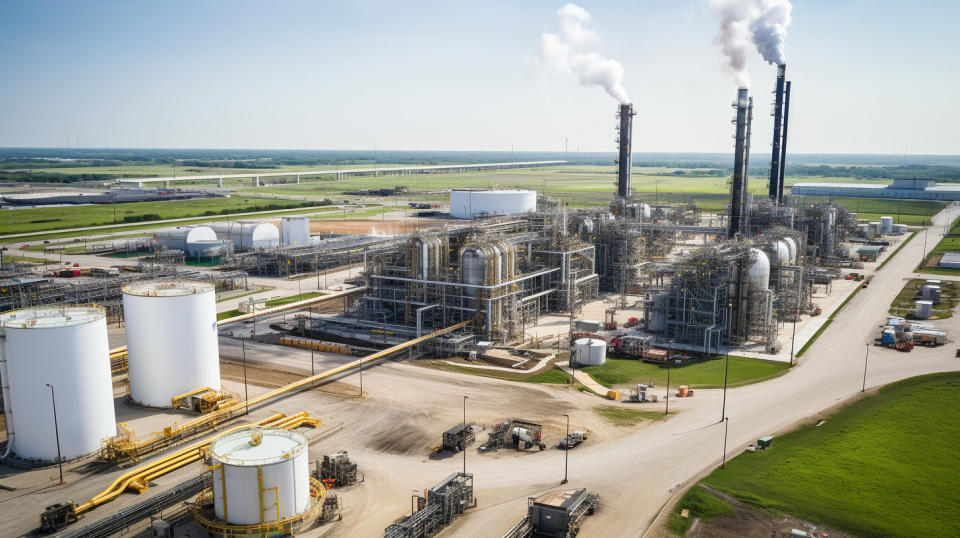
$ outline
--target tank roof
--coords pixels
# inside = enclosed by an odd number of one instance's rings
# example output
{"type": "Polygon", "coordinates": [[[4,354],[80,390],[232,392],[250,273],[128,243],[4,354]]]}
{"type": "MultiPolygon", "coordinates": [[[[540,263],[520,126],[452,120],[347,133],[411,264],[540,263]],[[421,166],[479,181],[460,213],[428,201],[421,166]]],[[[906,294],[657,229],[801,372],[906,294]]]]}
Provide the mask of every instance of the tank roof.
{"type": "Polygon", "coordinates": [[[206,282],[196,281],[151,281],[149,282],[141,282],[125,285],[122,290],[124,294],[137,296],[154,297],[174,297],[213,292],[216,288],[211,284],[206,282]]]}
{"type": "Polygon", "coordinates": [[[211,447],[211,455],[215,460],[229,465],[248,466],[271,464],[291,458],[301,453],[307,446],[306,437],[298,433],[284,430],[262,429],[252,429],[232,433],[214,441],[211,447]],[[261,436],[258,443],[253,444],[257,435],[261,436]]]}
{"type": "Polygon", "coordinates": [[[11,328],[54,328],[86,324],[105,317],[104,308],[92,306],[70,306],[68,307],[37,307],[13,311],[0,314],[0,326],[11,328]]]}

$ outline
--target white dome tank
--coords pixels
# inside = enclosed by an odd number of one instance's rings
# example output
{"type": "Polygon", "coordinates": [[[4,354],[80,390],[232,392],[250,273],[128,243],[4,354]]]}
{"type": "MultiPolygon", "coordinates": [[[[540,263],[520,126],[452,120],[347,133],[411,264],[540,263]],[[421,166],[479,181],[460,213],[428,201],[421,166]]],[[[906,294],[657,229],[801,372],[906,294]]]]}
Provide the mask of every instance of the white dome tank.
{"type": "Polygon", "coordinates": [[[175,281],[171,282],[150,282],[131,284],[123,287],[123,302],[128,353],[129,380],[131,397],[135,402],[152,407],[170,407],[172,397],[203,387],[220,390],[220,380],[218,340],[214,285],[204,282],[175,281]]]}
{"type": "Polygon", "coordinates": [[[257,429],[234,432],[212,442],[210,455],[214,463],[212,474],[215,514],[222,520],[233,525],[251,525],[277,521],[303,514],[310,506],[310,476],[306,438],[302,434],[284,430],[257,429]]]}
{"type": "Polygon", "coordinates": [[[51,385],[56,399],[56,410],[62,459],[68,460],[98,451],[103,439],[116,434],[113,394],[105,313],[100,307],[42,307],[9,312],[0,315],[0,322],[5,338],[3,349],[3,383],[9,387],[8,430],[14,434],[12,452],[24,459],[55,461],[57,457],[56,436],[51,385]]]}
{"type": "Polygon", "coordinates": [[[752,261],[748,269],[746,277],[748,284],[752,290],[764,290],[768,289],[770,272],[770,263],[767,255],[758,249],[753,248],[750,250],[752,261]]]}
{"type": "Polygon", "coordinates": [[[789,247],[786,242],[782,240],[774,241],[770,246],[770,255],[771,253],[770,261],[775,264],[780,265],[788,265],[790,262],[790,252],[789,247]]]}
{"type": "Polygon", "coordinates": [[[232,241],[234,250],[241,251],[276,248],[280,242],[280,231],[274,224],[269,223],[246,221],[227,222],[215,223],[210,226],[215,232],[218,239],[232,241]]]}
{"type": "Polygon", "coordinates": [[[782,240],[786,243],[789,250],[789,254],[790,258],[789,263],[794,265],[798,263],[799,258],[798,253],[798,248],[796,243],[793,238],[787,237],[782,240]]]}

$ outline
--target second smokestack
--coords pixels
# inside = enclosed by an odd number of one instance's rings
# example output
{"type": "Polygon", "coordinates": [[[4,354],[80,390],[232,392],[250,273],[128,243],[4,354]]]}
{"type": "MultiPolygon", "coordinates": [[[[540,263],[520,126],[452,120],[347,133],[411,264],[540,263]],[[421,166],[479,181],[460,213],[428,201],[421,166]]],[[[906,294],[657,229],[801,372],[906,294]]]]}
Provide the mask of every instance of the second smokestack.
{"type": "Polygon", "coordinates": [[[617,115],[619,119],[618,132],[618,169],[617,192],[618,197],[623,198],[628,198],[631,194],[632,147],[632,118],[636,113],[632,104],[620,104],[618,110],[617,115]]]}
{"type": "Polygon", "coordinates": [[[778,65],[773,115],[774,120],[773,125],[773,134],[772,155],[769,187],[768,192],[771,199],[777,204],[781,204],[782,192],[782,183],[783,179],[780,174],[781,168],[780,164],[782,155],[781,143],[782,139],[783,111],[785,76],[785,64],[778,65]]]}

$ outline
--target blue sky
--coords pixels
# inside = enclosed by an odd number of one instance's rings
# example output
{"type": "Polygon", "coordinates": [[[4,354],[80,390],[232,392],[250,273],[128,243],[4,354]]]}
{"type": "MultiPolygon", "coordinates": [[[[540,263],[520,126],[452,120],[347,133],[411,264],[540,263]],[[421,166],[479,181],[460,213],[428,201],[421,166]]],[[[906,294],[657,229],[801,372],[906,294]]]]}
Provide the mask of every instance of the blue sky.
{"type": "MultiPolygon", "coordinates": [[[[537,63],[540,34],[554,29],[554,13],[564,2],[526,1],[511,2],[153,1],[54,2],[6,0],[0,4],[0,146],[74,146],[117,147],[502,150],[560,150],[567,136],[571,150],[613,151],[615,101],[597,87],[581,87],[575,80],[545,73],[537,63]]],[[[795,152],[960,154],[960,108],[956,101],[960,88],[959,1],[796,0],[787,44],[788,78],[793,80],[790,147],[795,152]]],[[[705,0],[580,1],[593,17],[593,27],[601,36],[595,50],[624,64],[626,87],[638,109],[634,151],[731,151],[734,84],[713,41],[720,23],[705,0]]],[[[770,118],[767,113],[776,71],[754,54],[750,70],[756,105],[753,150],[769,147],[770,118]]]]}

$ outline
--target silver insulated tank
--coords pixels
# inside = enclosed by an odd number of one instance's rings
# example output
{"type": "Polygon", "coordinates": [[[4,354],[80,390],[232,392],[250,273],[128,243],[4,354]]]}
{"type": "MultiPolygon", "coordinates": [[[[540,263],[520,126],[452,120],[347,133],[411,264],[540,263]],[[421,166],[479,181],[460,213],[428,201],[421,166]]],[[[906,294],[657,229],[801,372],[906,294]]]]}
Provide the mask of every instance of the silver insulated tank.
{"type": "MultiPolygon", "coordinates": [[[[478,247],[467,247],[461,253],[460,259],[461,265],[461,283],[471,285],[484,285],[485,263],[485,255],[482,249],[478,247]]],[[[464,294],[473,297],[477,295],[477,288],[467,287],[464,294]]]]}

